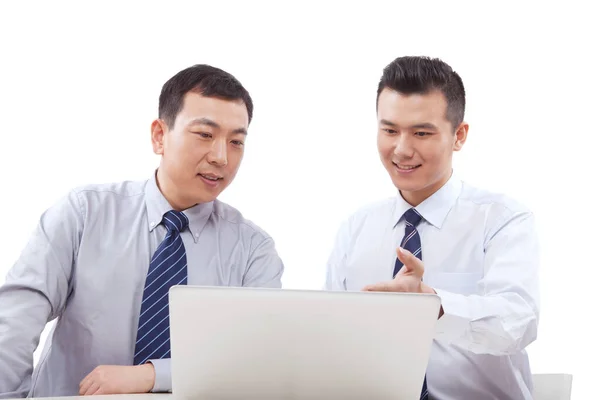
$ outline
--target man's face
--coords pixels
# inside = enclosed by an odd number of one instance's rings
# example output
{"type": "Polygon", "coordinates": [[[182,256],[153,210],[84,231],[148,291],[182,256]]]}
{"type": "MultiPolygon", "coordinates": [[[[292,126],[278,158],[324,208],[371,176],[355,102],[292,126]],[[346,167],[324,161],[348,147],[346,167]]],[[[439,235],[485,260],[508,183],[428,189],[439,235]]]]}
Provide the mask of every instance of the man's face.
{"type": "Polygon", "coordinates": [[[468,125],[462,123],[455,131],[450,121],[446,118],[447,102],[442,92],[437,90],[424,94],[405,95],[390,89],[386,88],[379,94],[377,115],[379,127],[377,144],[381,160],[396,187],[407,201],[413,205],[418,204],[443,186],[452,173],[452,153],[460,149],[466,140],[468,125]]]}
{"type": "Polygon", "coordinates": [[[161,189],[172,205],[184,209],[198,203],[212,202],[232,182],[236,175],[244,154],[244,144],[249,123],[247,110],[243,101],[233,101],[203,96],[189,91],[185,96],[183,106],[170,129],[162,120],[155,120],[152,127],[152,135],[154,152],[162,156],[159,172],[161,189]]]}

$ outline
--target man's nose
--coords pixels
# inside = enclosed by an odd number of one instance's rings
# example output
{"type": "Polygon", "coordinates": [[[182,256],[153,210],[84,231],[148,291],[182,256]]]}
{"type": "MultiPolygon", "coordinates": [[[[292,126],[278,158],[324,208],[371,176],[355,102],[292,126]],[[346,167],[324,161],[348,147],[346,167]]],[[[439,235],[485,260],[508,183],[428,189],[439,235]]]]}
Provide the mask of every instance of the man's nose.
{"type": "Polygon", "coordinates": [[[209,154],[209,162],[213,165],[217,166],[222,167],[227,165],[227,142],[224,140],[215,140],[213,144],[212,148],[209,154]]]}

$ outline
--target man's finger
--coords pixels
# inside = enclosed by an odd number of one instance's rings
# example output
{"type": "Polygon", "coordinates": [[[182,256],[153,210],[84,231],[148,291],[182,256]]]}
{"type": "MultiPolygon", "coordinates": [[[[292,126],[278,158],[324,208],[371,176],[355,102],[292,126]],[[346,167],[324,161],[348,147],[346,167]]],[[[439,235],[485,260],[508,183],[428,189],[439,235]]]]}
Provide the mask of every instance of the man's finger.
{"type": "Polygon", "coordinates": [[[92,378],[91,380],[89,373],[80,383],[79,387],[80,387],[79,393],[80,395],[84,395],[89,388],[93,382],[92,378]]]}
{"type": "Polygon", "coordinates": [[[93,382],[91,384],[83,394],[85,396],[91,395],[97,392],[100,387],[99,383],[93,382]]]}
{"type": "Polygon", "coordinates": [[[105,389],[105,387],[99,385],[97,389],[90,394],[93,395],[101,395],[108,394],[105,389]]]}
{"type": "Polygon", "coordinates": [[[387,292],[394,291],[393,286],[391,281],[386,281],[388,282],[382,282],[370,285],[365,286],[365,288],[363,288],[363,291],[372,291],[387,292]]]}
{"type": "Polygon", "coordinates": [[[422,276],[424,271],[422,261],[415,256],[410,252],[404,248],[398,247],[396,250],[398,258],[404,265],[405,271],[407,273],[415,273],[422,276]]]}
{"type": "Polygon", "coordinates": [[[405,265],[403,265],[399,270],[395,276],[396,277],[398,277],[406,273],[408,271],[406,271],[407,269],[405,265]]]}

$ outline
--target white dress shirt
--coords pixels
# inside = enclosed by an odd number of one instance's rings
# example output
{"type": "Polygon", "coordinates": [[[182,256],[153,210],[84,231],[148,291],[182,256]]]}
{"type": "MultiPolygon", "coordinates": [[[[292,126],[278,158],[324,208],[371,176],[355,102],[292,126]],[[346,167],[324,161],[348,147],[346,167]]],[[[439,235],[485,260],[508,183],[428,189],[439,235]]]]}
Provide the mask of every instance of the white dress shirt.
{"type": "MultiPolygon", "coordinates": [[[[536,339],[539,311],[538,268],[539,260],[537,238],[532,213],[512,199],[469,186],[453,175],[443,187],[415,208],[424,218],[417,228],[422,246],[422,257],[425,268],[424,283],[435,289],[441,299],[444,314],[438,322],[427,371],[427,381],[431,399],[442,400],[531,399],[532,381],[528,358],[525,347],[536,339]]],[[[327,268],[326,290],[360,291],[365,285],[392,279],[396,256],[395,249],[401,242],[405,229],[403,215],[411,206],[398,194],[393,198],[363,208],[350,217],[340,228],[327,268]]]]}

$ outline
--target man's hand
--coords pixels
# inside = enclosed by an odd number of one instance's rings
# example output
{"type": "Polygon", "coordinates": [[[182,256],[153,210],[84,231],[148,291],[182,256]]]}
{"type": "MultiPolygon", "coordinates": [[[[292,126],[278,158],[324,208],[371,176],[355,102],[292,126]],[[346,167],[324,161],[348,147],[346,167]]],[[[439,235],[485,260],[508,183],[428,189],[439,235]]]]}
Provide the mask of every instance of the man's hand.
{"type": "Polygon", "coordinates": [[[79,395],[121,394],[138,393],[147,393],[153,389],[155,378],[154,366],[150,363],[138,366],[116,366],[102,365],[97,367],[81,381],[79,395]]]}
{"type": "Polygon", "coordinates": [[[424,267],[423,262],[408,251],[398,247],[396,250],[398,258],[404,265],[393,280],[387,281],[365,286],[362,291],[406,292],[415,293],[436,293],[433,289],[423,283],[422,279],[424,272],[424,267]]]}
{"type": "MultiPolygon", "coordinates": [[[[435,290],[422,282],[422,278],[424,274],[424,266],[422,261],[416,257],[410,252],[400,247],[396,249],[398,259],[404,264],[393,280],[387,281],[365,286],[362,291],[398,292],[423,293],[436,294],[435,290]]],[[[439,318],[443,315],[443,307],[440,308],[439,318]]]]}

